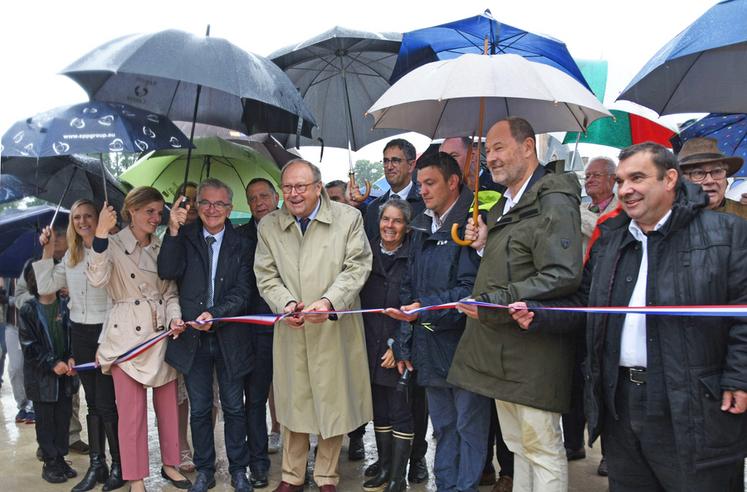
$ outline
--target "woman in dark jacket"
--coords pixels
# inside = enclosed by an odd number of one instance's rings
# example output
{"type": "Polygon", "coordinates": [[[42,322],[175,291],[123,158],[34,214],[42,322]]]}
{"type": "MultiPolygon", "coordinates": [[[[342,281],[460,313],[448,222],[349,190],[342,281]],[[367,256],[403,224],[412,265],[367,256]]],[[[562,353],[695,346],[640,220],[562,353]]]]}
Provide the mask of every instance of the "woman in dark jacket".
{"type": "MultiPolygon", "coordinates": [[[[374,427],[379,459],[379,473],[364,483],[363,490],[397,492],[406,488],[405,470],[410,454],[413,437],[413,420],[407,392],[398,387],[399,374],[391,345],[401,322],[377,313],[363,314],[373,399],[374,427]]],[[[399,199],[392,199],[381,205],[378,216],[380,237],[377,244],[371,244],[373,255],[372,271],[360,294],[362,308],[400,307],[400,282],[406,270],[409,253],[409,240],[408,233],[412,210],[407,202],[399,199]]]]}
{"type": "Polygon", "coordinates": [[[71,353],[69,321],[67,306],[56,293],[40,296],[37,289],[33,267],[29,263],[24,270],[24,277],[34,298],[26,302],[20,310],[19,336],[24,358],[24,382],[26,395],[33,402],[36,413],[36,431],[37,441],[43,456],[42,478],[51,483],[61,483],[78,475],[63,459],[68,452],[68,437],[70,421],[72,414],[72,397],[78,390],[79,382],[72,367],[75,363],[71,353]]]}

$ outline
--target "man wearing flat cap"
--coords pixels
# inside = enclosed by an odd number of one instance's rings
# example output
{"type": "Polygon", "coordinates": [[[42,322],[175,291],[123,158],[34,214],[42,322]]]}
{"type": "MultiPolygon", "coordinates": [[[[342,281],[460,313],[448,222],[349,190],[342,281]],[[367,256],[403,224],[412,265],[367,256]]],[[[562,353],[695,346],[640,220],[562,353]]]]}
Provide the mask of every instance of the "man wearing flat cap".
{"type": "Polygon", "coordinates": [[[735,174],[741,168],[744,160],[740,157],[728,157],[720,151],[717,144],[717,140],[710,138],[694,138],[685,142],[678,155],[678,162],[684,176],[687,180],[700,186],[709,196],[708,209],[733,214],[747,219],[747,205],[726,198],[725,193],[728,185],[727,178],[735,174]]]}

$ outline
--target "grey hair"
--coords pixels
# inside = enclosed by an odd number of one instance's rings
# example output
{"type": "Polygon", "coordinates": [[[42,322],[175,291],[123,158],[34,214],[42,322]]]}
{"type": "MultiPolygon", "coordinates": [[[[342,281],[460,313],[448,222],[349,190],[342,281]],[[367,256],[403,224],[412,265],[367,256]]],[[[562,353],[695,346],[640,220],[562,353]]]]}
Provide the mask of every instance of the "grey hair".
{"type": "Polygon", "coordinates": [[[379,206],[378,215],[378,221],[380,222],[384,212],[387,208],[392,207],[396,208],[401,211],[404,217],[405,221],[405,225],[409,228],[412,217],[412,208],[408,202],[399,198],[390,198],[384,203],[379,206]]]}
{"type": "Polygon", "coordinates": [[[233,202],[233,190],[226,184],[220,180],[216,178],[205,178],[199,185],[197,189],[197,200],[199,201],[201,198],[203,189],[208,188],[220,189],[224,189],[227,193],[229,198],[229,202],[233,202]]]}
{"type": "Polygon", "coordinates": [[[615,161],[611,158],[606,156],[598,156],[589,160],[587,167],[593,163],[597,161],[601,161],[605,163],[605,171],[610,174],[614,176],[616,169],[616,165],[615,161]]]}
{"type": "Polygon", "coordinates": [[[320,169],[315,165],[308,161],[300,158],[296,158],[291,160],[284,165],[281,170],[281,183],[285,172],[292,165],[299,163],[305,164],[311,171],[314,182],[320,182],[322,181],[320,169]]]}

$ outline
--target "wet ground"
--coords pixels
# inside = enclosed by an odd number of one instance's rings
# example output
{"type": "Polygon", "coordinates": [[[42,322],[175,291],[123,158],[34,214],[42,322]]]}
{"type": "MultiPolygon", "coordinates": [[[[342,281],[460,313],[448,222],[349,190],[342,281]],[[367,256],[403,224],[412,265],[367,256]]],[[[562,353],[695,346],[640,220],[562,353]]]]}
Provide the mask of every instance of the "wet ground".
{"type": "MultiPolygon", "coordinates": [[[[68,491],[80,478],[56,485],[49,484],[41,479],[41,464],[35,457],[36,446],[34,425],[15,424],[16,407],[9,385],[3,385],[0,392],[0,488],[3,492],[68,491]]],[[[587,458],[569,463],[570,492],[607,491],[607,479],[596,475],[596,469],[600,458],[598,445],[591,449],[587,449],[587,458]]],[[[375,447],[372,430],[370,425],[365,437],[367,459],[361,462],[351,462],[347,460],[347,441],[343,447],[340,460],[341,481],[337,489],[343,492],[358,492],[362,490],[363,470],[367,464],[375,461],[375,447]]],[[[158,454],[157,433],[154,424],[154,416],[151,410],[149,421],[151,477],[146,480],[147,491],[173,491],[178,490],[161,478],[159,472],[161,462],[158,454]]],[[[218,459],[217,486],[212,490],[216,492],[231,491],[223,442],[222,422],[219,422],[216,434],[216,444],[218,459]]],[[[280,480],[280,454],[271,455],[270,486],[262,491],[272,492],[280,480]]],[[[88,457],[72,453],[67,457],[72,463],[72,467],[82,475],[87,467],[88,457]]],[[[432,477],[428,484],[415,485],[408,489],[414,492],[436,491],[432,477]]],[[[431,439],[427,459],[432,466],[435,444],[431,439]]],[[[81,419],[85,418],[85,402],[81,397],[81,419]]],[[[491,486],[480,487],[480,492],[490,492],[491,486]]],[[[306,489],[312,491],[317,489],[313,486],[306,489]]],[[[88,441],[84,430],[84,441],[88,441]]]]}

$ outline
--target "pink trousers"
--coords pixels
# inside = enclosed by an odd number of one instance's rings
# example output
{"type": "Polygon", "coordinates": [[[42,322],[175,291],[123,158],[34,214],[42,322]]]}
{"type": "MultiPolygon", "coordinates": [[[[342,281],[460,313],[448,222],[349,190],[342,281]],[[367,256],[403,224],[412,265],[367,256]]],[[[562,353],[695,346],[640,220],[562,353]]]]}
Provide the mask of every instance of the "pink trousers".
{"type": "MultiPolygon", "coordinates": [[[[139,480],[150,476],[149,465],[147,412],[147,389],[115,365],[110,369],[114,383],[117,409],[119,417],[118,432],[119,436],[122,471],[124,480],[139,480]]],[[[178,466],[180,462],[180,452],[178,427],[177,385],[175,380],[153,389],[153,403],[158,423],[159,440],[162,463],[166,465],[178,466]]]]}

